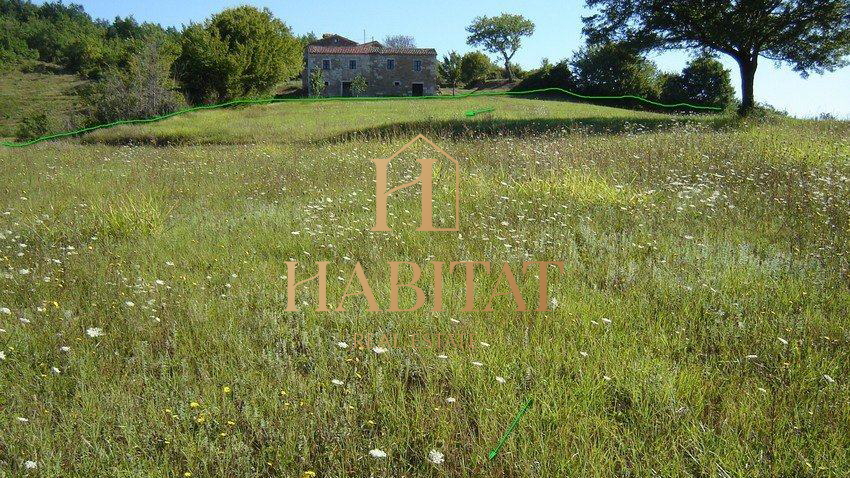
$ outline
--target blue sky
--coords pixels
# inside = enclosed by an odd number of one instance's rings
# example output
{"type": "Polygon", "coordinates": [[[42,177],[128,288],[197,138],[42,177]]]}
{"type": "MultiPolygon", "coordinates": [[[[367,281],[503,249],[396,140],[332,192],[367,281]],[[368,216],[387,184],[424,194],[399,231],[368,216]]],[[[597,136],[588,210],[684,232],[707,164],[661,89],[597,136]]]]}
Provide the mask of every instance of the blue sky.
{"type": "MultiPolygon", "coordinates": [[[[334,32],[358,41],[363,40],[365,30],[367,40],[382,40],[387,34],[405,34],[414,36],[419,47],[435,47],[440,55],[452,50],[467,52],[465,27],[478,15],[497,15],[502,12],[521,13],[536,23],[536,33],[525,41],[514,60],[527,69],[538,66],[543,57],[555,61],[569,56],[583,44],[581,17],[588,13],[582,0],[528,0],[524,1],[434,0],[421,1],[375,0],[360,2],[340,0],[307,1],[295,0],[241,1],[237,0],[74,0],[95,17],[108,18],[132,14],[138,21],[150,21],[176,27],[193,22],[199,22],[226,7],[247,4],[268,8],[291,27],[297,35],[311,31],[318,34],[334,32]]],[[[799,116],[810,116],[825,112],[850,120],[850,66],[834,72],[803,79],[786,66],[777,67],[764,58],[760,65],[756,83],[756,98],[799,116]]],[[[687,52],[670,52],[652,57],[663,70],[681,70],[688,58],[687,52]]],[[[736,64],[727,58],[720,58],[732,72],[735,86],[740,89],[736,64]]]]}

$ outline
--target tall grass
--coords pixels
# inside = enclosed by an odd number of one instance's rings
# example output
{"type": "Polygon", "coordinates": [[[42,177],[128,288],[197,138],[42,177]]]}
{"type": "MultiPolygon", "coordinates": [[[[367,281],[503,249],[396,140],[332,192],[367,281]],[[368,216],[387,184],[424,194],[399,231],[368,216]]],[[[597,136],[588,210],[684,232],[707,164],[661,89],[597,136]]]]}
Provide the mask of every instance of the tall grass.
{"type": "MultiPolygon", "coordinates": [[[[0,228],[4,259],[0,308],[0,476],[303,476],[569,476],[844,476],[850,467],[848,235],[850,231],[850,130],[846,123],[780,122],[715,127],[712,118],[654,127],[652,118],[635,117],[617,134],[590,127],[516,133],[480,131],[469,137],[446,133],[432,138],[461,163],[461,233],[416,233],[418,198],[405,192],[390,204],[392,233],[370,232],[375,217],[372,158],[388,156],[410,137],[369,136],[369,127],[422,119],[400,104],[378,103],[357,114],[358,126],[336,118],[343,106],[278,106],[249,111],[259,117],[218,129],[223,116],[200,116],[198,143],[219,135],[221,145],[113,146],[141,136],[159,137],[187,124],[174,121],[147,128],[110,130],[83,140],[91,144],[57,143],[1,153],[0,228]],[[299,260],[299,275],[315,273],[314,261],[331,260],[328,296],[335,306],[357,260],[364,265],[380,305],[389,305],[387,261],[486,260],[517,265],[529,260],[564,260],[565,272],[551,275],[552,312],[516,313],[510,296],[496,299],[494,312],[463,313],[464,276],[446,273],[445,312],[370,313],[363,298],[348,298],[345,313],[316,313],[316,288],[301,289],[298,313],[286,313],[286,262],[299,260]],[[389,347],[385,354],[354,345],[354,334],[475,333],[475,349],[389,347]],[[486,457],[528,396],[536,400],[495,460],[486,457]],[[440,465],[427,461],[432,448],[446,455],[440,465]],[[371,457],[373,448],[386,452],[387,458],[371,457]],[[291,129],[269,127],[275,119],[291,129]]],[[[600,121],[628,114],[615,110],[571,111],[567,104],[506,99],[502,109],[526,116],[537,110],[600,121]]],[[[479,309],[496,284],[496,274],[477,274],[475,284],[479,309]]],[[[538,293],[535,274],[520,274],[517,282],[533,307],[538,293]]],[[[422,286],[432,295],[433,269],[423,266],[422,286]]],[[[402,165],[392,174],[408,178],[414,169],[402,165]]],[[[243,111],[217,112],[235,120],[243,111]]]]}

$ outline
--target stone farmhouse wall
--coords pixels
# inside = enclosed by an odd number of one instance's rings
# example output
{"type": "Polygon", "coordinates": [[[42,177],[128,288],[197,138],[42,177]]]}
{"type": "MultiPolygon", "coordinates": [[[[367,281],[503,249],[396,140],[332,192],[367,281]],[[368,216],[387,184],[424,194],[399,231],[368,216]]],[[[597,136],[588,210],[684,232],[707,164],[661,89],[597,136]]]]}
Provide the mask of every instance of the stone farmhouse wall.
{"type": "Polygon", "coordinates": [[[306,57],[306,67],[302,79],[306,91],[309,89],[308,75],[315,68],[323,69],[323,60],[330,60],[330,69],[322,71],[326,84],[324,96],[343,96],[343,82],[353,82],[358,75],[362,75],[369,84],[364,96],[412,96],[414,89],[413,84],[422,84],[423,95],[433,95],[437,93],[437,62],[435,54],[417,55],[413,54],[315,54],[309,53],[306,57]],[[414,60],[421,60],[421,71],[414,71],[414,60]],[[388,59],[394,60],[394,69],[388,69],[388,59]],[[350,69],[350,60],[356,60],[356,69],[350,69]]]}

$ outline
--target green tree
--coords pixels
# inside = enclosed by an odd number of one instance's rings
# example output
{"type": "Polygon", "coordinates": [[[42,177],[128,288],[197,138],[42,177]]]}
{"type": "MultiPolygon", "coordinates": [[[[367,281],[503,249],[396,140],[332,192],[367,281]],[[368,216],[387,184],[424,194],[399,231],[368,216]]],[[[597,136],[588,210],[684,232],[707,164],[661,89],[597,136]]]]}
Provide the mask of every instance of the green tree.
{"type": "Polygon", "coordinates": [[[847,63],[845,57],[850,51],[850,0],[670,0],[662,2],[655,0],[587,0],[588,7],[600,9],[594,15],[584,18],[585,26],[584,30],[592,42],[625,41],[643,50],[676,48],[706,49],[727,55],[737,61],[741,76],[743,97],[740,112],[745,115],[755,104],[754,81],[760,57],[789,64],[804,77],[811,72],[831,71],[847,63]]]}
{"type": "Polygon", "coordinates": [[[192,25],[184,30],[182,38],[182,52],[175,63],[175,69],[189,99],[194,103],[199,103],[214,100],[220,101],[242,96],[267,93],[281,80],[296,75],[302,68],[302,45],[292,34],[288,26],[280,20],[274,17],[268,9],[259,10],[249,5],[225,10],[213,16],[203,25],[192,25]]]}
{"type": "Polygon", "coordinates": [[[455,95],[458,82],[461,80],[461,56],[453,50],[448,56],[444,55],[442,60],[438,67],[438,71],[441,78],[444,83],[452,87],[452,94],[455,95]]]}
{"type": "Polygon", "coordinates": [[[732,85],[730,74],[717,59],[707,54],[703,54],[689,62],[681,74],[668,75],[662,82],[661,100],[667,103],[693,103],[721,107],[727,107],[735,102],[735,91],[732,85]]]}
{"type": "Polygon", "coordinates": [[[654,63],[644,58],[638,53],[625,45],[613,43],[598,45],[590,45],[577,52],[572,62],[578,88],[581,93],[588,95],[609,96],[632,95],[640,96],[651,99],[658,98],[660,91],[657,69],[654,63]]]}
{"type": "Polygon", "coordinates": [[[321,69],[316,67],[309,73],[308,80],[308,92],[310,96],[317,97],[323,96],[325,88],[324,81],[324,77],[323,73],[321,69]]]}
{"type": "Polygon", "coordinates": [[[473,51],[464,54],[461,60],[461,81],[468,85],[486,79],[491,72],[496,69],[489,57],[478,51],[473,51]]]}
{"type": "Polygon", "coordinates": [[[2,70],[2,66],[21,60],[35,59],[38,55],[36,51],[29,48],[25,40],[23,27],[19,22],[14,19],[6,17],[0,17],[0,70],[2,70]]]}
{"type": "Polygon", "coordinates": [[[565,60],[553,65],[548,63],[544,63],[541,68],[531,73],[516,86],[513,90],[520,91],[527,91],[546,88],[560,88],[565,90],[572,91],[576,89],[576,83],[568,62],[565,60]]]}
{"type": "Polygon", "coordinates": [[[354,97],[362,96],[368,88],[368,83],[363,75],[358,74],[353,80],[351,84],[351,90],[354,97]]]}
{"type": "Polygon", "coordinates": [[[520,47],[522,38],[533,34],[535,27],[534,23],[520,15],[504,13],[495,17],[480,16],[475,19],[472,24],[467,27],[466,31],[470,34],[467,39],[468,45],[480,46],[489,52],[503,56],[505,71],[508,79],[512,81],[514,77],[511,66],[510,61],[520,47]]]}
{"type": "Polygon", "coordinates": [[[140,51],[131,57],[126,68],[112,68],[83,95],[84,102],[89,123],[98,124],[123,119],[147,118],[172,112],[183,106],[185,102],[177,90],[177,84],[171,75],[170,67],[179,50],[179,45],[167,37],[161,35],[147,38],[140,51]]]}

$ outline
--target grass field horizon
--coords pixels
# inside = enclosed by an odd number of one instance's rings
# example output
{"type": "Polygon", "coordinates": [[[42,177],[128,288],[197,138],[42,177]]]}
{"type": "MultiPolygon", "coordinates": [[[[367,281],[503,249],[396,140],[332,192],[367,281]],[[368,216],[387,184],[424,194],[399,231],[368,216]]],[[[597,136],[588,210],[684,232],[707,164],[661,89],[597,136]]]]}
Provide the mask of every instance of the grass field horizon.
{"type": "MultiPolygon", "coordinates": [[[[541,99],[485,97],[464,100],[292,103],[192,113],[149,125],[116,127],[61,141],[1,150],[3,188],[0,194],[0,241],[4,250],[0,298],[0,476],[320,476],[515,476],[844,476],[850,467],[850,403],[847,318],[850,298],[850,122],[779,119],[744,121],[721,115],[682,116],[541,99]],[[550,275],[550,312],[515,312],[510,296],[497,298],[493,312],[463,312],[464,276],[445,272],[445,312],[369,312],[362,297],[348,298],[345,312],[315,312],[316,288],[299,288],[299,311],[287,313],[287,261],[298,260],[300,274],[314,274],[316,261],[329,261],[328,298],[337,303],[357,261],[363,266],[383,309],[389,302],[387,261],[488,261],[522,266],[523,261],[563,260],[566,271],[550,275]],[[375,232],[375,171],[370,159],[387,157],[421,132],[460,163],[461,229],[458,233],[417,233],[419,203],[416,191],[402,190],[390,205],[392,232],[375,232]],[[408,336],[421,333],[475,335],[475,348],[356,347],[355,334],[408,336]],[[527,399],[535,401],[493,461],[486,457],[527,399]],[[465,110],[493,107],[494,112],[467,119],[465,110]]],[[[476,274],[479,307],[498,285],[495,271],[476,274]]],[[[518,273],[518,286],[525,297],[537,297],[537,276],[518,273]]],[[[434,273],[425,266],[419,283],[431,299],[434,273]]],[[[412,178],[414,165],[402,162],[393,177],[412,178]]],[[[437,187],[435,201],[443,204],[452,191],[437,187]]],[[[434,153],[420,143],[409,154],[434,153]]]]}

